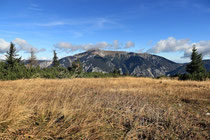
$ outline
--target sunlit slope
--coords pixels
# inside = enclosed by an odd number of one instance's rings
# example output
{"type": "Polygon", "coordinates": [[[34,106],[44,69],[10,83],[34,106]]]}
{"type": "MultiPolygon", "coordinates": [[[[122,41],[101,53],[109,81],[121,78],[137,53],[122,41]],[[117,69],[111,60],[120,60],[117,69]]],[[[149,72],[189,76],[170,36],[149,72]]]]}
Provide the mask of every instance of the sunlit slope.
{"type": "Polygon", "coordinates": [[[157,80],[146,78],[106,78],[102,79],[80,79],[58,80],[32,79],[33,80],[0,81],[0,139],[55,139],[154,139],[210,139],[210,116],[207,115],[210,113],[210,82],[195,82],[187,81],[187,82],[172,80],[157,80]]]}

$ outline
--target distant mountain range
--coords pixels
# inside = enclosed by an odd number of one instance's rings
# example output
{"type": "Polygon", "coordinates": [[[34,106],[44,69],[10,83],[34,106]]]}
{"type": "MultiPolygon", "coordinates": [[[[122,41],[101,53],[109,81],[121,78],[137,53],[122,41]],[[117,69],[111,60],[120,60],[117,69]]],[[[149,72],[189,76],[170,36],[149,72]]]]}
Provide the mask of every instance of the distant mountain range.
{"type": "MultiPolygon", "coordinates": [[[[83,70],[86,72],[101,72],[106,73],[113,72],[115,68],[120,70],[121,74],[127,74],[135,76],[156,77],[166,75],[182,74],[187,72],[185,70],[186,64],[176,63],[165,58],[160,56],[148,54],[146,53],[135,53],[131,52],[115,51],[93,50],[90,50],[83,53],[80,53],[73,56],[64,57],[59,60],[61,66],[66,67],[67,67],[71,66],[72,62],[79,60],[83,65],[83,70]]],[[[50,67],[52,63],[52,61],[46,60],[39,60],[38,63],[42,69],[43,68],[50,67]]],[[[206,67],[207,71],[210,71],[210,60],[204,60],[204,66],[206,67]]],[[[27,60],[23,62],[26,64],[29,62],[27,60]]]]}

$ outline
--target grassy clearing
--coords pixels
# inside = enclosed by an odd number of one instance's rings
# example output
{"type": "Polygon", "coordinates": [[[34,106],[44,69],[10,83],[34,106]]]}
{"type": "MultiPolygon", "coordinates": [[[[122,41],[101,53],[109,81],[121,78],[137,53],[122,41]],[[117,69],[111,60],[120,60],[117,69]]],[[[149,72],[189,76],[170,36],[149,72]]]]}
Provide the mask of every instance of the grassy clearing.
{"type": "Polygon", "coordinates": [[[210,139],[210,116],[206,113],[210,113],[210,81],[200,82],[169,80],[161,79],[157,80],[146,78],[135,78],[123,77],[125,78],[83,79],[55,80],[35,79],[30,80],[0,81],[0,139],[91,139],[210,139]]]}

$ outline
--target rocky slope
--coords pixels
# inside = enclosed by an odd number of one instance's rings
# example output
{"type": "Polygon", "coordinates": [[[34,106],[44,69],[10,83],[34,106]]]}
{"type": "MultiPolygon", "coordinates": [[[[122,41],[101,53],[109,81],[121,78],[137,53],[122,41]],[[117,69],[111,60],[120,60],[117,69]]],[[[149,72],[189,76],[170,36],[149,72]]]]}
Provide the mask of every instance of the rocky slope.
{"type": "Polygon", "coordinates": [[[120,70],[122,74],[128,74],[137,76],[141,76],[154,77],[165,75],[171,71],[172,71],[182,66],[182,64],[178,64],[176,63],[159,56],[143,53],[132,53],[116,51],[91,50],[89,51],[72,56],[67,57],[60,59],[60,64],[65,67],[67,67],[71,66],[72,62],[78,60],[82,61],[84,71],[89,72],[112,72],[115,68],[120,70]]]}
{"type": "MultiPolygon", "coordinates": [[[[51,66],[52,62],[51,60],[37,60],[37,62],[41,69],[42,68],[46,68],[51,66]]],[[[29,61],[27,60],[23,60],[23,63],[26,65],[30,64],[29,63],[29,61]]]]}

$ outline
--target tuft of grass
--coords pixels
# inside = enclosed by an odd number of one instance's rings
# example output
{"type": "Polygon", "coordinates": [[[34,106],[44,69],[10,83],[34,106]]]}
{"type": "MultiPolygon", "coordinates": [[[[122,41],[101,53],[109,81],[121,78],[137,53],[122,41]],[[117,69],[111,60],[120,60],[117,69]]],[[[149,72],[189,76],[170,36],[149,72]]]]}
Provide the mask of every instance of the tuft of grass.
{"type": "Polygon", "coordinates": [[[180,81],[177,80],[163,79],[137,78],[125,77],[113,78],[68,79],[56,80],[38,79],[7,81],[0,81],[0,139],[107,139],[196,139],[210,139],[210,118],[206,114],[210,112],[210,82],[180,81]]]}

